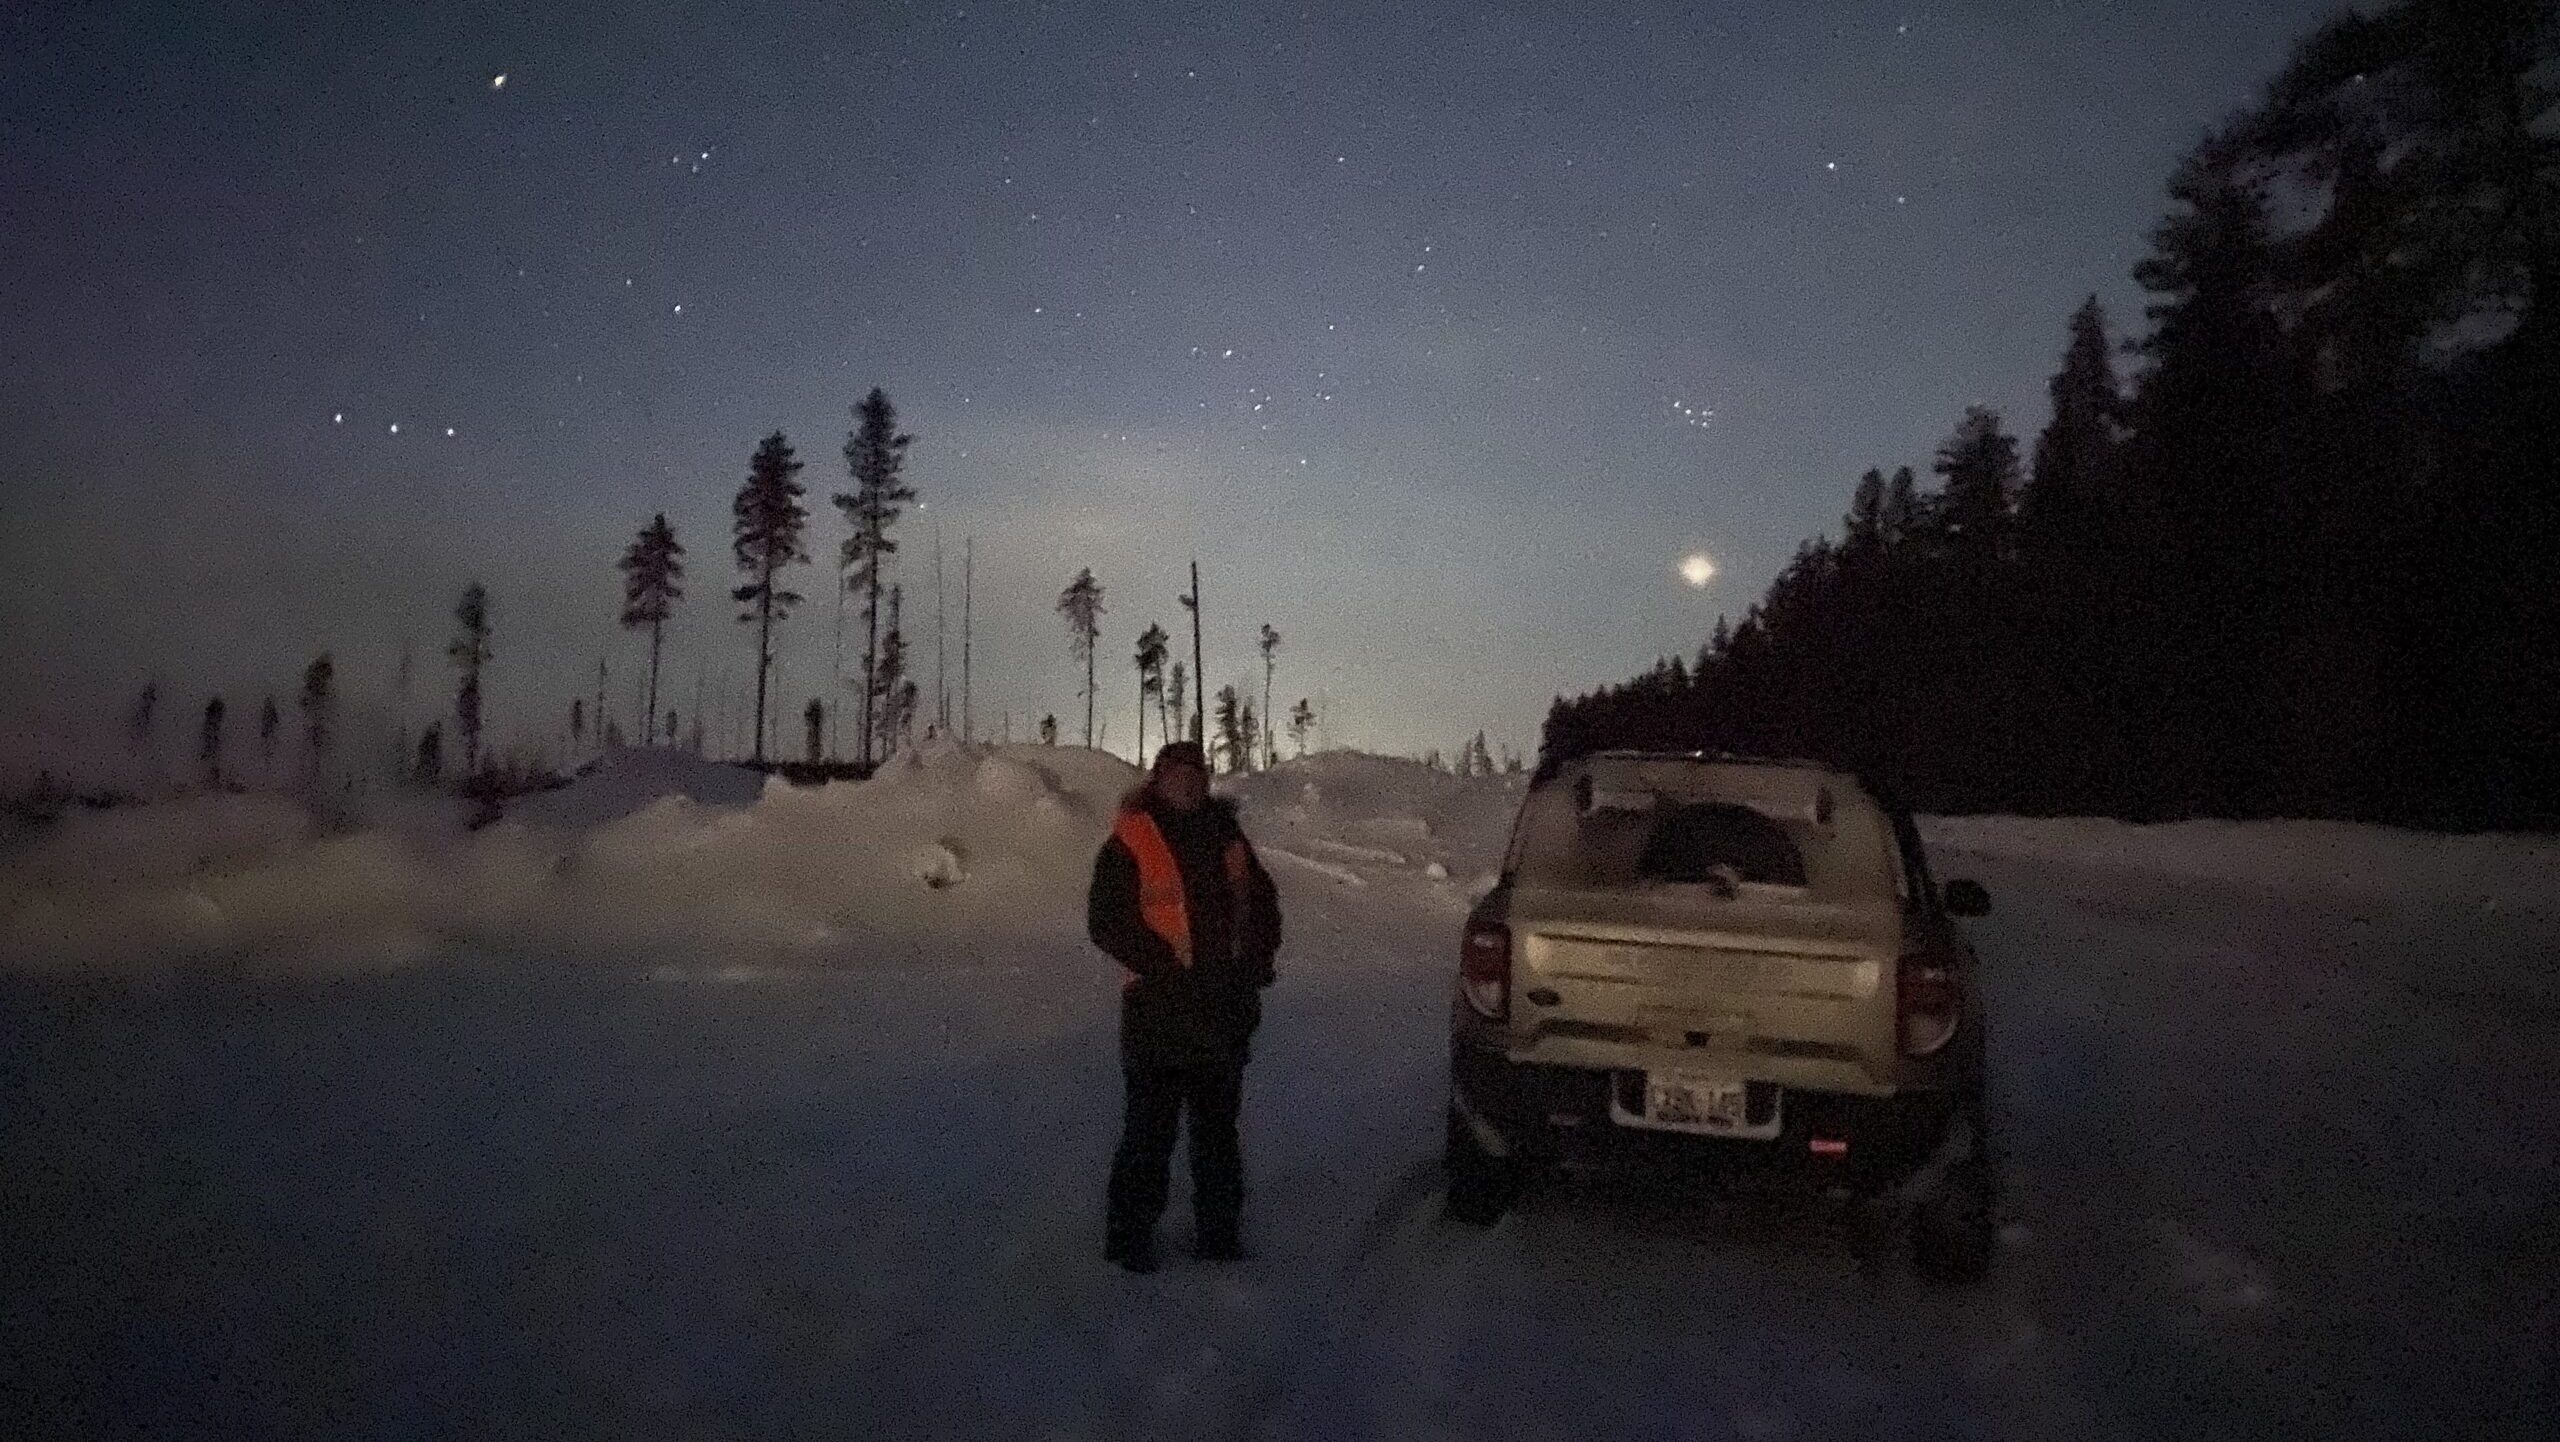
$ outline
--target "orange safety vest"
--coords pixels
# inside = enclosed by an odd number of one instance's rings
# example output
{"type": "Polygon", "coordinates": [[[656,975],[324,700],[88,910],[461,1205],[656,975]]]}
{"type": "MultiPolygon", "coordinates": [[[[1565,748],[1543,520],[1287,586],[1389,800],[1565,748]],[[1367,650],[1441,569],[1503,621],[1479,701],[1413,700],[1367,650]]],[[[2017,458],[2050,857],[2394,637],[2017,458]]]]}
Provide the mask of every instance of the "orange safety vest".
{"type": "MultiPolygon", "coordinates": [[[[1177,861],[1154,818],[1142,808],[1132,807],[1120,811],[1111,834],[1130,851],[1136,864],[1140,915],[1143,926],[1169,944],[1181,966],[1188,968],[1194,963],[1194,945],[1183,878],[1177,861]]],[[[1250,852],[1241,837],[1230,840],[1224,856],[1226,878],[1236,898],[1230,937],[1240,937],[1250,903],[1250,852]]],[[[1124,968],[1123,989],[1134,987],[1141,978],[1124,968]]]]}

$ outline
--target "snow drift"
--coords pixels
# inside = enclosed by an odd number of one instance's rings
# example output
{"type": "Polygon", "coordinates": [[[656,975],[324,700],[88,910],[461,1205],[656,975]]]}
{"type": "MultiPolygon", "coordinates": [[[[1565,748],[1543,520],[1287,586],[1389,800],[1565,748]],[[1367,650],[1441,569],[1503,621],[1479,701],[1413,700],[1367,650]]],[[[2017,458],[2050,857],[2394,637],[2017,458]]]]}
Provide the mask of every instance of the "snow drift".
{"type": "Polygon", "coordinates": [[[940,746],[907,753],[869,781],[805,787],[658,749],[613,753],[569,787],[524,801],[507,818],[475,834],[452,807],[368,817],[342,828],[283,797],[215,794],[114,812],[70,814],[0,860],[0,966],[19,970],[205,968],[266,972],[399,966],[442,946],[579,961],[854,963],[857,937],[962,945],[1081,924],[1081,899],[1091,855],[1137,771],[1103,754],[1062,749],[940,746]]]}

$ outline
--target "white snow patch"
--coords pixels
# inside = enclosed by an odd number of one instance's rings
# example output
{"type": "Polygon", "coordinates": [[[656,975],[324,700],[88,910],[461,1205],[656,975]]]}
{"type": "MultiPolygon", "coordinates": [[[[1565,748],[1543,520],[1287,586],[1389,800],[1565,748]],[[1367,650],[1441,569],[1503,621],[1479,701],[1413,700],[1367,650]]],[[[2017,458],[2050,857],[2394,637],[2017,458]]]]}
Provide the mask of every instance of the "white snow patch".
{"type": "Polygon", "coordinates": [[[567,788],[523,799],[508,809],[509,819],[530,826],[563,829],[593,828],[630,815],[668,797],[681,797],[704,805],[751,806],[764,792],[768,779],[749,768],[708,761],[678,749],[655,747],[612,749],[585,768],[567,788]]]}
{"type": "Polygon", "coordinates": [[[1329,855],[1346,860],[1392,866],[1404,866],[1408,859],[1400,852],[1342,841],[1327,837],[1315,836],[1307,838],[1307,844],[1329,855]]]}
{"type": "Polygon", "coordinates": [[[1350,868],[1304,855],[1287,849],[1266,844],[1258,848],[1262,857],[1285,861],[1327,877],[1344,885],[1356,888],[1365,888],[1368,884],[1366,879],[1350,868]]]}
{"type": "Polygon", "coordinates": [[[925,938],[960,947],[1055,926],[1057,918],[1079,915],[1092,855],[1136,770],[1105,754],[1057,748],[933,748],[911,752],[868,782],[801,787],[665,750],[614,752],[572,786],[528,800],[503,821],[475,834],[410,815],[371,829],[333,835],[297,803],[277,797],[207,796],[101,813],[73,813],[0,860],[0,968],[45,971],[215,965],[262,971],[370,969],[413,961],[441,943],[537,957],[697,965],[707,956],[754,964],[856,961],[860,938],[925,938]]]}

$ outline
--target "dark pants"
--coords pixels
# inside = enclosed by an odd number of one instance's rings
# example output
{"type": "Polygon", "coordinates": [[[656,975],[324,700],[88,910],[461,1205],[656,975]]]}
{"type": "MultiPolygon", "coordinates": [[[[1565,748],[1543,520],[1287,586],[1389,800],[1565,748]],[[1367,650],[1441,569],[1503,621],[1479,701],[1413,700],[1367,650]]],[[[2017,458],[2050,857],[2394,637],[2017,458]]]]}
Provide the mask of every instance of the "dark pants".
{"type": "Polygon", "coordinates": [[[1171,1068],[1126,1069],[1124,1127],[1114,1159],[1108,1189],[1108,1231],[1113,1240],[1133,1240],[1149,1233],[1167,1204],[1171,1156],[1181,1115],[1187,1111],[1195,1224],[1202,1238],[1233,1239],[1244,1193],[1237,1123],[1241,1099],[1242,1061],[1171,1068]]]}

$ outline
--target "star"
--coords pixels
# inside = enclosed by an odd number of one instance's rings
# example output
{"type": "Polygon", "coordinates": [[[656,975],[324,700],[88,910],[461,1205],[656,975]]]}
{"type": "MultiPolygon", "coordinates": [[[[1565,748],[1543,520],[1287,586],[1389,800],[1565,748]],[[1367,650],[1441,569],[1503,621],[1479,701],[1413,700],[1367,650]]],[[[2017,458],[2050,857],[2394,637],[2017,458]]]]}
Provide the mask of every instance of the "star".
{"type": "Polygon", "coordinates": [[[456,434],[456,428],[449,426],[445,428],[444,434],[448,438],[453,438],[456,434]]]}
{"type": "Polygon", "coordinates": [[[507,83],[508,75],[504,72],[493,75],[489,86],[494,90],[502,90],[507,83]]]}
{"type": "Polygon", "coordinates": [[[400,427],[397,421],[389,424],[388,429],[388,433],[392,435],[398,435],[400,427]]]}
{"type": "Polygon", "coordinates": [[[1836,172],[1839,167],[1837,161],[1826,161],[1825,165],[1826,171],[1836,172]]]}
{"type": "Polygon", "coordinates": [[[332,421],[333,425],[343,425],[344,421],[344,416],[342,412],[333,413],[332,421]]]}

